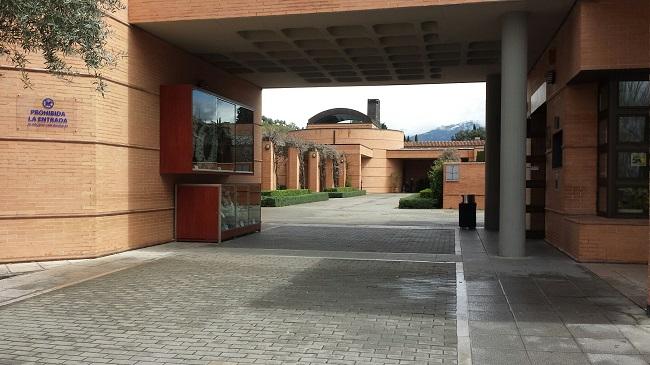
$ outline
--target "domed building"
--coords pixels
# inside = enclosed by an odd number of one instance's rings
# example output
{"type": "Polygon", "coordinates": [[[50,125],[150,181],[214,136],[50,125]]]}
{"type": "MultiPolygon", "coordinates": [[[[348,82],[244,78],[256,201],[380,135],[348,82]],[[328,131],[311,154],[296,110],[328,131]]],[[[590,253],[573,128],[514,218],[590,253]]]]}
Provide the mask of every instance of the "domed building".
{"type": "MultiPolygon", "coordinates": [[[[345,156],[345,183],[338,181],[340,185],[346,185],[365,190],[369,193],[416,192],[429,187],[427,174],[435,160],[439,158],[445,150],[454,149],[461,161],[446,163],[445,194],[442,207],[456,208],[462,194],[476,194],[479,209],[484,205],[484,177],[485,165],[482,159],[484,148],[484,140],[464,141],[436,141],[406,142],[404,132],[397,130],[385,129],[380,120],[379,99],[368,99],[368,114],[351,109],[343,108],[328,109],[315,115],[309,119],[306,128],[289,132],[289,137],[332,147],[345,156]]],[[[272,159],[266,156],[263,160],[263,190],[272,190],[279,186],[290,188],[297,188],[297,169],[288,166],[291,162],[280,162],[276,171],[269,162],[272,159]]],[[[323,185],[307,181],[306,185],[312,190],[323,190],[335,182],[330,180],[323,185]]],[[[263,154],[270,154],[274,150],[264,147],[263,154]]],[[[306,174],[308,181],[311,174],[306,174]]],[[[308,158],[307,164],[313,160],[308,158]]]]}

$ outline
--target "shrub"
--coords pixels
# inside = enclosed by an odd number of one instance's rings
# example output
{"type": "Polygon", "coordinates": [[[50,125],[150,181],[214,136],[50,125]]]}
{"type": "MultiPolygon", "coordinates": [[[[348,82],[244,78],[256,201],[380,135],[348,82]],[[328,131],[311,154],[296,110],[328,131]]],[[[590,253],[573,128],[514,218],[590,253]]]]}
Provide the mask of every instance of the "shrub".
{"type": "Polygon", "coordinates": [[[426,189],[424,189],[419,192],[419,197],[427,199],[434,199],[432,189],[428,188],[426,189]]]}
{"type": "Polygon", "coordinates": [[[323,190],[326,192],[351,192],[358,191],[360,190],[355,188],[349,187],[336,187],[334,188],[330,188],[323,190]]]}
{"type": "Polygon", "coordinates": [[[398,209],[432,209],[436,208],[437,204],[437,200],[427,198],[423,198],[418,194],[414,194],[407,197],[400,199],[398,209]]]}
{"type": "Polygon", "coordinates": [[[346,198],[358,196],[366,195],[366,191],[364,190],[351,190],[349,191],[338,191],[328,192],[329,198],[346,198]]]}
{"type": "Polygon", "coordinates": [[[288,190],[280,190],[266,191],[262,192],[262,196],[280,197],[289,196],[293,196],[309,194],[311,192],[307,189],[290,189],[288,190]]]}
{"type": "Polygon", "coordinates": [[[261,205],[265,207],[279,207],[291,205],[307,203],[321,201],[325,201],[329,199],[328,193],[322,192],[320,193],[311,193],[295,195],[275,196],[265,196],[262,200],[261,205]]]}

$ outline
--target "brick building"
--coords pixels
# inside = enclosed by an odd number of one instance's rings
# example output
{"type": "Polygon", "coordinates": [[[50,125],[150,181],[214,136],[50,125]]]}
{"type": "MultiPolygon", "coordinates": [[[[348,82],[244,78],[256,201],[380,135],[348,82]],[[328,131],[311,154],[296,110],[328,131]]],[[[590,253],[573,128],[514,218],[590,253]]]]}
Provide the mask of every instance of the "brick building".
{"type": "Polygon", "coordinates": [[[82,74],[68,82],[46,75],[38,58],[29,65],[33,88],[24,89],[19,73],[4,59],[0,84],[0,262],[98,256],[180,238],[178,226],[180,207],[203,193],[223,218],[210,234],[258,225],[255,204],[261,180],[261,88],[315,86],[487,82],[485,197],[487,229],[498,230],[501,256],[523,256],[526,227],[534,225],[546,240],[579,261],[648,262],[648,165],[650,65],[650,3],[646,0],[419,0],[301,1],[208,0],[189,2],[166,0],[129,0],[124,11],[106,16],[113,30],[110,47],[129,55],[105,73],[109,89],[105,98],[94,91],[93,79],[82,74]],[[196,111],[202,136],[193,141],[191,117],[196,111]],[[203,191],[186,184],[208,184],[217,190],[203,191]],[[225,213],[221,206],[248,214],[225,213]],[[181,133],[181,140],[170,136],[170,131],[181,133]]]}
{"type": "MultiPolygon", "coordinates": [[[[331,109],[318,114],[309,120],[306,128],[289,132],[288,137],[333,147],[345,156],[345,182],[352,187],[365,190],[371,193],[417,192],[430,186],[427,174],[434,162],[447,150],[452,150],[462,166],[452,166],[445,168],[456,171],[456,180],[449,181],[450,194],[446,196],[445,207],[456,207],[461,194],[476,194],[479,209],[484,208],[484,165],[482,161],[484,154],[484,140],[464,141],[442,141],[406,142],[403,131],[381,129],[379,120],[370,116],[373,98],[369,102],[369,111],[368,115],[350,109],[331,109]],[[457,173],[458,169],[463,169],[462,176],[457,173]],[[464,167],[467,162],[472,162],[471,166],[464,167]],[[345,119],[345,123],[340,122],[341,118],[345,119]],[[351,121],[349,118],[360,119],[351,121]]],[[[290,169],[290,163],[276,156],[270,156],[275,150],[267,146],[270,142],[264,142],[262,170],[262,190],[272,190],[280,186],[293,188],[298,178],[294,175],[300,172],[296,169],[290,169]]],[[[320,190],[331,187],[332,180],[320,187],[320,190]]],[[[308,170],[318,170],[319,166],[307,165],[308,170]]],[[[327,170],[332,162],[325,161],[327,170]]]]}

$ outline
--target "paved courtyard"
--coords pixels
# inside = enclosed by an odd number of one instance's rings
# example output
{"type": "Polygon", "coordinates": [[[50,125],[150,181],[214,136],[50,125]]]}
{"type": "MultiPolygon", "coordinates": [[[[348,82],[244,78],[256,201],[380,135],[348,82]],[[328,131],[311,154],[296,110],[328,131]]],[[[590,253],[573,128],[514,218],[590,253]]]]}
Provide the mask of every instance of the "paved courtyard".
{"type": "Polygon", "coordinates": [[[496,258],[496,235],[481,231],[456,231],[454,211],[401,211],[394,209],[399,195],[378,195],[264,210],[264,232],[215,245],[200,243],[172,243],[93,260],[83,260],[65,265],[38,264],[40,271],[0,280],[0,364],[248,364],[461,364],[498,365],[647,364],[650,359],[650,322],[644,310],[587,267],[574,262],[541,241],[528,241],[529,258],[515,260],[496,258]]]}

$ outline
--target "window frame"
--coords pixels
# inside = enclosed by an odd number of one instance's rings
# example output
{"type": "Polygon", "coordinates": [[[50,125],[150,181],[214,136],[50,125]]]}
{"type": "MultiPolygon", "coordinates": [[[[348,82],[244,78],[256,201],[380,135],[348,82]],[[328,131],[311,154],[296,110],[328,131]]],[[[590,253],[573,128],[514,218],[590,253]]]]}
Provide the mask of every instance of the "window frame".
{"type": "Polygon", "coordinates": [[[619,106],[619,83],[626,81],[650,81],[634,77],[616,77],[605,81],[599,84],[597,114],[597,133],[600,133],[600,120],[606,120],[607,134],[605,143],[601,143],[599,134],[597,140],[597,167],[596,176],[597,180],[596,199],[596,209],[598,215],[610,218],[648,218],[648,213],[627,213],[618,211],[619,189],[630,188],[648,188],[648,162],[644,168],[646,172],[635,178],[619,178],[618,173],[618,158],[619,152],[645,152],[647,161],[650,142],[650,106],[619,106]],[[645,117],[644,142],[619,142],[619,117],[627,117],[626,116],[645,117]],[[606,178],[600,176],[601,167],[600,154],[607,154],[606,178]],[[606,204],[601,204],[600,187],[606,187],[606,204]],[[606,90],[607,108],[601,108],[601,93],[606,90]],[[605,207],[605,211],[600,210],[601,205],[605,207]]]}
{"type": "MultiPolygon", "coordinates": [[[[451,163],[453,164],[445,164],[445,181],[450,182],[459,182],[460,180],[460,164],[456,163],[451,163]],[[455,174],[456,178],[454,179],[450,179],[449,168],[451,168],[455,170],[455,174]]],[[[452,172],[452,176],[454,175],[452,172]]]]}

